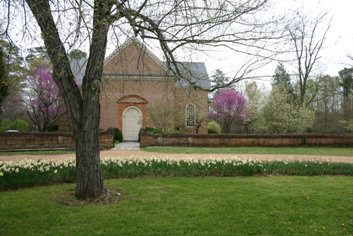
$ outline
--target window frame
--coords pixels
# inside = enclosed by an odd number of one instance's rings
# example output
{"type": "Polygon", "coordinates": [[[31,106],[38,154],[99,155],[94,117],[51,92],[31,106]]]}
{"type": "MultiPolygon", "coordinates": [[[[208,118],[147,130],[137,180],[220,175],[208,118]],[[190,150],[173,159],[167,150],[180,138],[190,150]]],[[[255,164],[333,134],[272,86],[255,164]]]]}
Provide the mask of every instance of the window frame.
{"type": "Polygon", "coordinates": [[[194,128],[196,125],[197,112],[195,104],[191,103],[190,103],[185,106],[185,127],[190,128],[194,128]]]}

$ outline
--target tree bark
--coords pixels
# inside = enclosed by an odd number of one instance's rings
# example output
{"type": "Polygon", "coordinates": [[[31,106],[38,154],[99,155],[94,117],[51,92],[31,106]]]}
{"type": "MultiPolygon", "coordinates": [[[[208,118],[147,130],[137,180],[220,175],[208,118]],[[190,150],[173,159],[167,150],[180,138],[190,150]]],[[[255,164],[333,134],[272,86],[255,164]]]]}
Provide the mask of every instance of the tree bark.
{"type": "Polygon", "coordinates": [[[90,115],[82,122],[86,125],[75,134],[76,144],[76,166],[77,174],[76,197],[80,199],[95,198],[99,197],[104,191],[104,186],[102,177],[100,169],[100,164],[99,133],[98,129],[99,121],[99,103],[93,101],[94,104],[91,104],[85,109],[87,114],[90,115]]]}
{"type": "Polygon", "coordinates": [[[89,56],[81,90],[80,90],[75,82],[66,51],[61,40],[53,18],[48,0],[26,0],[26,1],[38,23],[41,29],[43,39],[53,66],[53,77],[64,99],[66,106],[70,122],[76,141],[76,166],[77,174],[76,197],[81,199],[94,198],[98,197],[103,193],[104,187],[100,167],[99,130],[99,124],[100,108],[99,101],[100,87],[104,58],[106,50],[107,38],[108,31],[110,24],[110,12],[114,1],[98,0],[94,1],[94,7],[92,37],[89,56]]]}

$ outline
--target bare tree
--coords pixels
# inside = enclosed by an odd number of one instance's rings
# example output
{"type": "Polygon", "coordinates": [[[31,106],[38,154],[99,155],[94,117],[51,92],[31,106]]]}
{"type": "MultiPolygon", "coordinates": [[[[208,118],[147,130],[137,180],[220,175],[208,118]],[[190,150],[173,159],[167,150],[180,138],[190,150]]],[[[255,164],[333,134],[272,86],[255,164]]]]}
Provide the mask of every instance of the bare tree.
{"type": "Polygon", "coordinates": [[[297,20],[293,21],[294,25],[288,25],[287,27],[292,45],[293,45],[296,57],[297,69],[299,80],[299,100],[301,105],[305,105],[304,103],[307,86],[307,82],[310,76],[313,71],[314,66],[320,58],[320,53],[323,47],[328,31],[329,31],[331,19],[329,20],[327,25],[324,26],[324,30],[322,30],[323,25],[327,23],[326,18],[328,17],[328,13],[325,13],[312,20],[308,17],[301,14],[297,12],[297,20]]]}
{"type": "MultiPolygon", "coordinates": [[[[225,0],[213,1],[209,0],[197,1],[173,0],[141,0],[137,1],[119,0],[66,0],[60,1],[38,0],[6,0],[2,2],[9,13],[5,33],[9,33],[16,24],[12,24],[10,15],[22,14],[24,19],[24,29],[26,34],[33,35],[32,29],[36,27],[29,25],[33,15],[40,29],[42,38],[53,66],[53,76],[65,101],[71,126],[76,140],[76,162],[77,174],[76,197],[84,199],[99,196],[105,191],[99,166],[100,162],[99,153],[99,117],[100,111],[99,98],[104,58],[109,35],[120,42],[127,36],[139,37],[143,40],[153,40],[158,42],[168,66],[176,77],[180,78],[182,74],[176,65],[178,52],[195,51],[199,45],[210,46],[224,46],[236,52],[256,56],[248,64],[244,64],[244,71],[251,71],[256,62],[267,60],[274,52],[270,50],[268,46],[273,44],[272,40],[278,39],[278,32],[271,27],[278,22],[272,18],[268,21],[261,20],[262,12],[267,6],[267,0],[225,0]],[[89,43],[89,55],[81,91],[74,81],[74,77],[69,65],[68,50],[75,47],[81,47],[89,43]]],[[[233,79],[230,83],[237,81],[244,73],[233,79]]],[[[191,86],[197,86],[191,78],[189,82],[191,86]]]]}

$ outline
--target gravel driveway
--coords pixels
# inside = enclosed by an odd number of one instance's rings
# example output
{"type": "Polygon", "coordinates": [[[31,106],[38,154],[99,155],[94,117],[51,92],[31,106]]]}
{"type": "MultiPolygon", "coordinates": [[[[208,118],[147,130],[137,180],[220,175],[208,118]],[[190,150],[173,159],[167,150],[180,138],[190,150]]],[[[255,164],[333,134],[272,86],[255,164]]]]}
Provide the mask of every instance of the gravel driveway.
{"type": "MultiPolygon", "coordinates": [[[[353,157],[349,156],[330,156],[308,155],[286,155],[264,154],[168,154],[148,152],[141,150],[121,150],[111,149],[109,150],[101,151],[101,158],[118,157],[122,159],[135,158],[140,158],[177,159],[203,159],[218,158],[227,159],[231,158],[250,159],[265,161],[283,160],[288,161],[313,161],[330,162],[334,162],[353,163],[353,157]]],[[[54,155],[22,155],[0,156],[0,161],[14,161],[26,159],[32,159],[36,160],[43,159],[49,160],[72,159],[76,156],[73,152],[72,154],[54,155]]]]}

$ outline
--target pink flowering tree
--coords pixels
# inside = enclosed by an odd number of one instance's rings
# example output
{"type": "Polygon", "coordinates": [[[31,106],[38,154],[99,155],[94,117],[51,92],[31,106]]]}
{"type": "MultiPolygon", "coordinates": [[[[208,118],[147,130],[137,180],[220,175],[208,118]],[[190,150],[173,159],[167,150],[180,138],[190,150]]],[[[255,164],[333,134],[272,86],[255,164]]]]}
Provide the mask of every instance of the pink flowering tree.
{"type": "Polygon", "coordinates": [[[66,113],[66,109],[62,98],[60,94],[57,86],[53,80],[52,69],[48,66],[39,66],[34,72],[32,76],[27,76],[25,80],[27,87],[24,99],[24,101],[28,108],[27,113],[30,119],[38,131],[44,132],[48,131],[49,127],[58,122],[59,119],[66,113]]]}
{"type": "Polygon", "coordinates": [[[248,113],[246,107],[246,100],[244,96],[240,93],[234,89],[226,88],[218,91],[215,95],[212,102],[211,106],[211,110],[210,114],[211,118],[218,122],[220,124],[223,133],[229,133],[233,132],[235,128],[235,124],[239,123],[243,124],[248,119],[248,113]]]}

